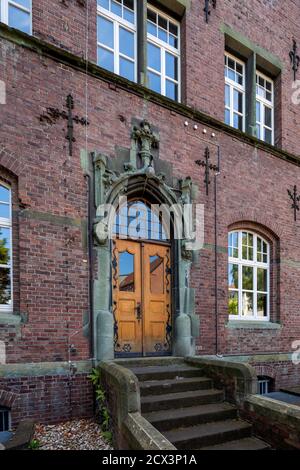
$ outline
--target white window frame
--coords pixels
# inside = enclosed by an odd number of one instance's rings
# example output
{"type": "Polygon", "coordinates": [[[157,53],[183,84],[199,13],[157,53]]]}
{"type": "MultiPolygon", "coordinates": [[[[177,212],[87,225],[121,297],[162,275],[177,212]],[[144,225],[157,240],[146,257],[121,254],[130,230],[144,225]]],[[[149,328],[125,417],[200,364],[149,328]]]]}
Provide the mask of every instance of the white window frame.
{"type": "Polygon", "coordinates": [[[114,34],[114,48],[111,48],[108,46],[99,42],[97,36],[97,48],[101,47],[113,53],[114,57],[114,73],[120,76],[120,57],[134,63],[134,82],[137,82],[137,19],[137,0],[134,0],[134,24],[133,24],[110,11],[104,8],[97,4],[97,16],[101,16],[110,21],[113,22],[114,34]],[[120,53],[119,46],[119,31],[120,27],[124,28],[134,34],[134,61],[132,58],[120,53]]]}
{"type": "Polygon", "coordinates": [[[269,77],[257,70],[256,71],[256,75],[271,83],[272,87],[271,93],[272,97],[272,102],[265,99],[257,94],[257,82],[255,83],[256,89],[256,102],[258,102],[260,107],[260,122],[259,124],[256,115],[256,126],[260,126],[260,140],[266,142],[265,137],[265,129],[268,129],[272,131],[272,136],[271,145],[274,145],[275,137],[275,123],[274,118],[275,120],[274,105],[274,81],[269,77]],[[271,108],[272,126],[271,128],[265,125],[265,106],[271,108]]]}
{"type": "Polygon", "coordinates": [[[258,394],[262,396],[263,396],[269,393],[270,385],[271,380],[267,378],[258,378],[258,394]],[[264,388],[265,392],[264,393],[260,393],[262,392],[262,388],[264,388]]]}
{"type": "MultiPolygon", "coordinates": [[[[175,48],[158,38],[159,37],[154,36],[147,31],[147,43],[150,43],[160,48],[161,50],[161,72],[156,71],[158,70],[153,69],[147,65],[147,70],[161,77],[161,95],[166,96],[166,79],[172,82],[178,86],[178,98],[177,102],[181,103],[181,35],[180,22],[171,17],[160,10],[148,4],[147,6],[147,10],[149,9],[177,26],[178,30],[178,48],[175,48]],[[166,75],[166,52],[178,58],[178,81],[177,81],[166,75]]],[[[146,23],[146,29],[147,27],[147,21],[146,23]]]]}
{"type": "MultiPolygon", "coordinates": [[[[236,82],[225,76],[225,88],[228,84],[230,91],[230,107],[226,106],[225,100],[224,98],[225,110],[230,110],[230,126],[234,128],[234,114],[237,114],[243,117],[243,126],[242,131],[245,132],[246,116],[246,67],[245,63],[233,55],[225,51],[225,57],[229,58],[239,64],[243,67],[243,85],[241,85],[236,82]],[[242,93],[243,97],[243,114],[240,113],[234,110],[233,104],[234,102],[234,89],[242,93]]],[[[225,89],[224,92],[226,93],[225,89]]],[[[225,63],[224,66],[225,68],[225,63]]]]}
{"type": "Polygon", "coordinates": [[[230,320],[242,321],[269,322],[270,320],[270,244],[263,237],[256,233],[249,230],[234,230],[229,232],[228,239],[230,234],[238,233],[238,258],[228,256],[228,265],[231,264],[238,265],[238,289],[229,288],[227,293],[234,292],[238,292],[238,315],[229,315],[230,320]],[[253,267],[253,292],[253,311],[253,315],[249,315],[247,316],[242,313],[243,306],[242,299],[243,291],[248,291],[243,288],[242,282],[243,270],[243,266],[253,267]],[[260,268],[267,270],[267,315],[263,317],[258,316],[257,311],[257,295],[262,292],[257,290],[257,269],[260,268]],[[242,257],[242,233],[248,233],[253,235],[253,261],[245,260],[242,257]],[[257,239],[259,238],[267,244],[267,263],[257,261],[257,239]]]}
{"type": "Polygon", "coordinates": [[[19,1],[7,0],[1,0],[0,9],[0,21],[9,26],[8,20],[9,18],[9,14],[8,16],[9,10],[9,5],[11,5],[25,12],[30,14],[30,33],[28,34],[32,35],[32,0],[30,0],[30,9],[28,9],[22,5],[17,2],[19,1]]]}
{"type": "Polygon", "coordinates": [[[10,261],[9,265],[4,265],[0,264],[0,269],[10,268],[10,276],[11,298],[11,304],[9,305],[0,304],[0,312],[13,312],[13,249],[12,240],[13,242],[12,232],[13,228],[12,227],[12,191],[10,186],[1,181],[0,180],[0,185],[9,190],[10,199],[9,202],[9,209],[10,207],[9,215],[10,215],[9,219],[0,217],[0,227],[6,228],[10,228],[10,261]]]}

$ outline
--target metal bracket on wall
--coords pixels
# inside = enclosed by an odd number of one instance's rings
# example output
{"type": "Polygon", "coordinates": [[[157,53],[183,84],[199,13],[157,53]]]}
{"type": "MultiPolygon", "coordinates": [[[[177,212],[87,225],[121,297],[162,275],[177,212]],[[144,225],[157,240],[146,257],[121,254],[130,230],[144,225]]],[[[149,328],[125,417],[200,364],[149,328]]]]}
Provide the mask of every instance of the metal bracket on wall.
{"type": "Polygon", "coordinates": [[[55,123],[59,119],[64,119],[68,121],[66,138],[69,142],[69,156],[73,156],[73,143],[77,141],[74,136],[74,123],[79,124],[83,126],[87,126],[91,123],[84,117],[80,118],[78,115],[73,116],[74,100],[71,94],[69,94],[66,99],[66,105],[67,111],[61,111],[57,108],[47,108],[46,113],[42,114],[39,118],[41,122],[46,122],[51,125],[55,123]]]}
{"type": "Polygon", "coordinates": [[[292,69],[294,73],[294,81],[296,81],[298,68],[299,68],[300,60],[300,58],[298,54],[297,53],[298,48],[297,43],[295,39],[293,39],[293,47],[289,54],[292,66],[292,69]]]}
{"type": "Polygon", "coordinates": [[[211,6],[214,9],[216,9],[217,4],[217,0],[205,0],[205,8],[204,6],[205,20],[207,24],[209,22],[209,18],[211,14],[211,6]]]}
{"type": "Polygon", "coordinates": [[[297,213],[300,209],[299,203],[300,201],[300,195],[298,195],[298,192],[296,184],[293,189],[293,192],[289,190],[287,190],[291,200],[292,200],[292,203],[291,208],[293,209],[294,213],[294,217],[295,223],[297,220],[297,213]]]}
{"type": "Polygon", "coordinates": [[[208,197],[209,190],[209,186],[211,182],[210,179],[210,171],[211,171],[219,172],[219,167],[218,165],[214,165],[210,163],[210,151],[208,147],[206,147],[205,152],[205,160],[199,160],[195,161],[196,164],[201,167],[205,167],[205,176],[204,181],[206,188],[206,194],[208,197]]]}

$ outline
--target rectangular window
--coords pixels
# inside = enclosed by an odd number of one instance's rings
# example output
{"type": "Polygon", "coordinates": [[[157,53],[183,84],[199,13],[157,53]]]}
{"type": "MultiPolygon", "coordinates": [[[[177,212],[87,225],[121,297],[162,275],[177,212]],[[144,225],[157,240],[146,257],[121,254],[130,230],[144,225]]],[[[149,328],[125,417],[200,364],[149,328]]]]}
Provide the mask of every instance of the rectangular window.
{"type": "Polygon", "coordinates": [[[133,81],[137,81],[136,25],[136,0],[97,0],[97,8],[98,12],[97,19],[97,61],[98,65],[127,79],[133,81]]]}
{"type": "Polygon", "coordinates": [[[258,377],[258,394],[261,395],[267,395],[269,392],[270,380],[267,378],[262,377],[258,377]]]}
{"type": "Polygon", "coordinates": [[[225,123],[230,126],[240,130],[241,131],[245,131],[245,64],[231,55],[226,53],[225,56],[225,123]]]}
{"type": "Polygon", "coordinates": [[[273,81],[264,75],[257,71],[256,76],[256,119],[257,137],[267,143],[274,145],[274,85],[273,81]]]}
{"type": "Polygon", "coordinates": [[[30,34],[32,33],[32,4],[31,0],[0,0],[0,15],[1,21],[9,26],[20,30],[25,33],[30,34]]]}
{"type": "Polygon", "coordinates": [[[152,7],[148,7],[147,14],[147,48],[148,70],[147,79],[148,77],[148,85],[150,89],[167,97],[176,101],[180,101],[180,23],[162,13],[158,10],[152,7]]]}
{"type": "Polygon", "coordinates": [[[12,226],[11,203],[11,192],[9,188],[1,184],[0,187],[0,311],[12,311],[12,226]]]}

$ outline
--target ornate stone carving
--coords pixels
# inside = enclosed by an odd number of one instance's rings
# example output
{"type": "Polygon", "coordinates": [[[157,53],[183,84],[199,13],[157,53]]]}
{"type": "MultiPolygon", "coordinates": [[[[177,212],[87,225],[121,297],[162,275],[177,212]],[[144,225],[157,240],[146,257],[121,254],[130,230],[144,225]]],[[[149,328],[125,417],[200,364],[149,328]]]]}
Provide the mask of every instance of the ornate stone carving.
{"type": "Polygon", "coordinates": [[[140,126],[134,126],[132,134],[133,147],[134,143],[138,154],[141,158],[143,165],[142,171],[149,174],[155,174],[155,170],[153,166],[153,160],[152,149],[158,146],[159,140],[158,136],[154,134],[148,121],[145,120],[141,122],[140,126]]]}

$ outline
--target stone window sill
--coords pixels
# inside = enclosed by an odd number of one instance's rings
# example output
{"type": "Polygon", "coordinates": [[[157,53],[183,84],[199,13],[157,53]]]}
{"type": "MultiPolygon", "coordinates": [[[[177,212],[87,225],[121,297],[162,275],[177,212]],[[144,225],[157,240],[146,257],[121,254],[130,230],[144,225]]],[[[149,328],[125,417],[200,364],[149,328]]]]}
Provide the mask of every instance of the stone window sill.
{"type": "Polygon", "coordinates": [[[13,312],[8,312],[0,311],[0,325],[20,325],[23,321],[23,320],[22,316],[18,314],[14,314],[13,312]]]}
{"type": "Polygon", "coordinates": [[[226,325],[227,328],[232,329],[251,329],[272,330],[278,330],[282,328],[282,325],[278,323],[267,322],[263,321],[244,321],[242,320],[238,321],[230,320],[226,325]]]}

